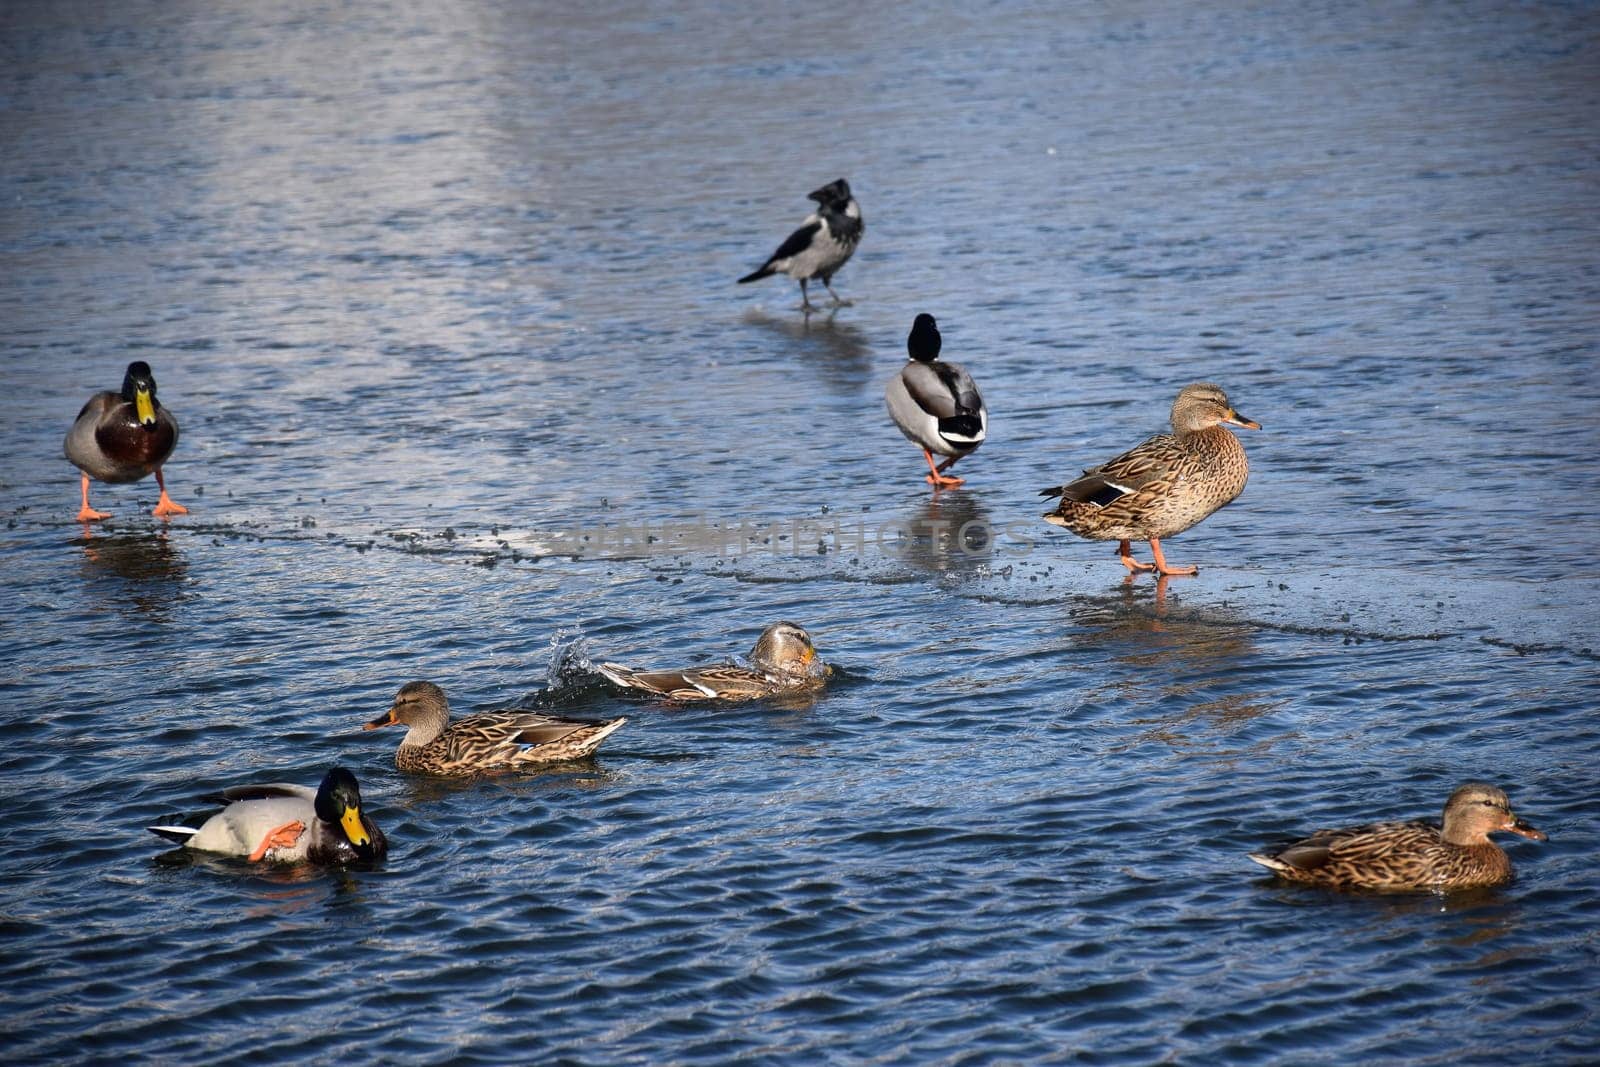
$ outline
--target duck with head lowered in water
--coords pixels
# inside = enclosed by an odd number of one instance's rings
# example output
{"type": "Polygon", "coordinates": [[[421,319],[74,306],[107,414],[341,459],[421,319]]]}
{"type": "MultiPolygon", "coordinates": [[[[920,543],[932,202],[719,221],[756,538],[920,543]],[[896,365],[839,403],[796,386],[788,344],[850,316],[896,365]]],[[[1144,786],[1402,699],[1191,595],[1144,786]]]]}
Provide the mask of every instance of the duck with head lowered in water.
{"type": "Polygon", "coordinates": [[[637,670],[614,663],[601,663],[596,671],[618,687],[675,701],[740,701],[819,689],[831,673],[831,668],[819,661],[813,640],[803,628],[791,622],[778,622],[765,628],[745,663],[725,663],[699,667],[664,670],[637,670]]]}

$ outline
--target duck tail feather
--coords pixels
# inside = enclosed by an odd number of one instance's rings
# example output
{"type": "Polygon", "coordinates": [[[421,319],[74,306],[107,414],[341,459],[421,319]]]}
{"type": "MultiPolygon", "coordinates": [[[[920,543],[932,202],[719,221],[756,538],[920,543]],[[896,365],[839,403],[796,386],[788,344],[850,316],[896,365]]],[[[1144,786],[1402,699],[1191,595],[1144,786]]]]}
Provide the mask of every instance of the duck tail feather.
{"type": "Polygon", "coordinates": [[[179,826],[163,826],[159,825],[147,827],[149,831],[167,840],[181,844],[190,840],[198,832],[195,828],[179,826]]]}

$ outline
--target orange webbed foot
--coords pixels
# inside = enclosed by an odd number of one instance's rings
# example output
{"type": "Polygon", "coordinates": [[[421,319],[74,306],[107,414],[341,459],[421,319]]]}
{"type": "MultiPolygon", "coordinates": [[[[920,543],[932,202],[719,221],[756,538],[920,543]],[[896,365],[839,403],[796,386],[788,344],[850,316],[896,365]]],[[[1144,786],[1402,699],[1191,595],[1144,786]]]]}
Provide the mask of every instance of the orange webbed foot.
{"type": "Polygon", "coordinates": [[[1169,566],[1164,558],[1158,539],[1151,537],[1150,542],[1155,562],[1155,570],[1162,576],[1194,576],[1198,574],[1199,567],[1192,565],[1186,567],[1180,566],[1169,566]]]}
{"type": "Polygon", "coordinates": [[[153,509],[152,514],[157,517],[165,518],[176,514],[188,514],[187,508],[172,501],[168,495],[165,484],[162,470],[158,467],[154,471],[160,494],[157,506],[153,509]]]}
{"type": "Polygon", "coordinates": [[[1155,570],[1155,566],[1137,561],[1131,554],[1131,545],[1128,540],[1119,541],[1117,552],[1120,561],[1129,571],[1130,575],[1155,570]]]}
{"type": "Polygon", "coordinates": [[[297,820],[268,831],[262,841],[248,857],[249,862],[259,862],[274,848],[289,848],[294,846],[305,829],[304,822],[297,820]]]}
{"type": "Polygon", "coordinates": [[[924,455],[928,465],[930,473],[925,477],[925,481],[937,488],[946,488],[958,486],[964,483],[964,479],[947,475],[943,473],[958,457],[954,457],[936,467],[930,451],[924,448],[924,455]]]}

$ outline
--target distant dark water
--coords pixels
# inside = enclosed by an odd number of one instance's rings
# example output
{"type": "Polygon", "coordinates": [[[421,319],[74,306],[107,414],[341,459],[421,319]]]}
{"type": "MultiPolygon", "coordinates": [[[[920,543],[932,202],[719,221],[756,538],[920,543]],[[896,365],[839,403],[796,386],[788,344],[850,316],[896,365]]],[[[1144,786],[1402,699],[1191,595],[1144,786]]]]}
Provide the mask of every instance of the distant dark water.
{"type": "Polygon", "coordinates": [[[0,8],[0,322],[6,338],[0,716],[0,995],[6,1056],[16,1062],[608,1062],[1581,1063],[1597,1058],[1597,597],[1600,20],[1585,5],[927,8],[712,5],[653,15],[618,6],[19,3],[0,8]],[[1125,585],[1111,551],[1040,524],[1037,490],[1159,428],[1178,385],[1215,379],[1264,430],[1247,438],[1252,480],[1240,501],[1167,547],[1198,579],[1125,585]],[[1436,813],[1452,785],[1493,779],[1551,841],[1510,844],[1518,882],[1467,898],[1344,898],[1272,886],[1243,853],[1315,825],[1436,813]],[[317,778],[334,761],[353,766],[394,851],[382,870],[329,876],[167,862],[145,825],[203,811],[196,796],[231,781],[317,778]],[[465,784],[401,779],[391,736],[359,732],[406,679],[436,679],[463,711],[529,696],[573,714],[631,716],[592,766],[465,784]],[[840,675],[820,699],[720,711],[627,703],[552,665],[561,655],[671,664],[743,651],[773,618],[804,622],[840,675]],[[84,398],[147,358],[184,429],[168,482],[190,517],[156,524],[153,484],[95,489],[113,521],[84,536],[60,439],[84,398]],[[985,388],[992,440],[962,465],[968,488],[932,500],[880,397],[922,309],[985,388]],[[857,306],[805,322],[790,282],[733,286],[805,213],[804,191],[844,174],[863,200],[868,236],[834,285],[857,306]]]}

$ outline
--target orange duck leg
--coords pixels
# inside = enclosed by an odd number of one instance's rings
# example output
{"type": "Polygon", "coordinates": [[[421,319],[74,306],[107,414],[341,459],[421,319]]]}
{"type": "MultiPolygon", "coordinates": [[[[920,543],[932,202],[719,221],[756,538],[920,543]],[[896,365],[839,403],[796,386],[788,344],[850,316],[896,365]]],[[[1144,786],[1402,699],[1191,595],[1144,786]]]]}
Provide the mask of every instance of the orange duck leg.
{"type": "Polygon", "coordinates": [[[944,463],[936,466],[928,449],[924,448],[924,455],[930,469],[930,474],[924,479],[938,488],[958,486],[964,484],[964,479],[947,476],[943,473],[950,466],[961,457],[952,457],[944,463]]]}
{"type": "Polygon", "coordinates": [[[1123,565],[1129,570],[1130,574],[1154,570],[1154,566],[1133,559],[1130,540],[1123,539],[1119,542],[1117,552],[1119,558],[1123,565]]]}
{"type": "Polygon", "coordinates": [[[273,848],[286,848],[294,846],[305,829],[304,822],[297,820],[268,831],[258,846],[248,857],[248,862],[260,862],[273,848]]]}
{"type": "Polygon", "coordinates": [[[111,517],[110,513],[101,512],[91,508],[89,502],[89,493],[90,477],[85,472],[82,476],[82,506],[76,517],[78,521],[86,522],[103,520],[111,517]]]}
{"type": "Polygon", "coordinates": [[[1158,538],[1151,538],[1149,542],[1151,546],[1155,562],[1155,569],[1159,575],[1166,576],[1170,575],[1187,576],[1198,575],[1198,566],[1191,565],[1186,567],[1180,566],[1169,566],[1165,560],[1158,538]]]}
{"type": "Polygon", "coordinates": [[[152,514],[157,517],[166,517],[178,514],[188,514],[187,508],[172,501],[167,493],[161,469],[157,467],[154,472],[160,491],[160,496],[157,506],[153,509],[152,514]]]}

